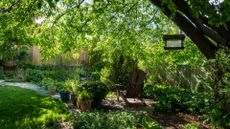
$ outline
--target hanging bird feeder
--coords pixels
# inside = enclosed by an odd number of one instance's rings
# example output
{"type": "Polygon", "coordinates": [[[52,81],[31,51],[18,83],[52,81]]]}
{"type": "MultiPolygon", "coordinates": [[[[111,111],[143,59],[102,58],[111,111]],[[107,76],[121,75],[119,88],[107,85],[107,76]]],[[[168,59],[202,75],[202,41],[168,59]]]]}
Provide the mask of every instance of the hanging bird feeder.
{"type": "Polygon", "coordinates": [[[178,34],[174,35],[163,35],[163,40],[165,41],[165,45],[164,49],[167,50],[180,50],[184,49],[184,45],[183,42],[185,38],[185,35],[183,34],[178,34]]]}

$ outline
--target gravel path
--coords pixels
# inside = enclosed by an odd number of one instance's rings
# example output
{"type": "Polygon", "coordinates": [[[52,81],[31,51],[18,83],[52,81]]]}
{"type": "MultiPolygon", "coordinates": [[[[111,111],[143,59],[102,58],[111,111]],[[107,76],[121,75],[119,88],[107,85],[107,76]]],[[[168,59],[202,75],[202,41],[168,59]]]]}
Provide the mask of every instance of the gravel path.
{"type": "Polygon", "coordinates": [[[46,96],[50,96],[54,98],[60,98],[60,95],[59,94],[51,95],[47,93],[49,92],[45,89],[34,84],[21,82],[5,82],[4,80],[0,80],[0,85],[7,86],[12,86],[19,87],[32,90],[38,93],[46,96]]]}

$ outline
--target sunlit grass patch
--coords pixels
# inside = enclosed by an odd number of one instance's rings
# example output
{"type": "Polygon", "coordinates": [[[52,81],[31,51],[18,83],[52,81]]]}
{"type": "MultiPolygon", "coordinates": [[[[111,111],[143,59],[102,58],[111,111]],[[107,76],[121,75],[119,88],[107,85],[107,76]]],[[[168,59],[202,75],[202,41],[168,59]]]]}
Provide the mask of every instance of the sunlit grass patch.
{"type": "Polygon", "coordinates": [[[59,121],[63,121],[67,120],[70,116],[67,112],[66,107],[66,105],[60,101],[49,97],[43,96],[33,91],[16,87],[10,87],[0,86],[0,128],[3,129],[24,129],[31,128],[35,129],[48,128],[53,128],[56,126],[59,121]]]}

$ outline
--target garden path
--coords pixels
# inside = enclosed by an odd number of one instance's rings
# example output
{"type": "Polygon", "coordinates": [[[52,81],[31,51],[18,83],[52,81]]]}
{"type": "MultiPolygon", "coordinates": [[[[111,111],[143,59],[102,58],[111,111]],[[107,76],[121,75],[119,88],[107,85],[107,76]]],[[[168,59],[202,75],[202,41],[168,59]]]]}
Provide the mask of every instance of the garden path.
{"type": "Polygon", "coordinates": [[[5,82],[4,80],[0,80],[0,85],[7,86],[14,86],[24,88],[26,89],[30,89],[38,93],[46,96],[50,96],[54,98],[60,98],[60,95],[59,94],[51,95],[47,93],[49,92],[45,89],[34,84],[22,82],[5,82]]]}

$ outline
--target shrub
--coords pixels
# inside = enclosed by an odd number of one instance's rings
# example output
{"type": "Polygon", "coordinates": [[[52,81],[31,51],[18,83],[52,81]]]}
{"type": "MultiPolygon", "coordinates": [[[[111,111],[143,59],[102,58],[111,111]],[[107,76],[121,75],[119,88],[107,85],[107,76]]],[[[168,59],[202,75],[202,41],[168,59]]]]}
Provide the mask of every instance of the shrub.
{"type": "Polygon", "coordinates": [[[41,83],[42,79],[43,81],[44,75],[43,71],[39,70],[27,69],[26,72],[26,81],[36,83],[38,84],[41,83]]]}
{"type": "Polygon", "coordinates": [[[18,65],[19,68],[26,69],[36,69],[37,67],[37,66],[31,63],[22,63],[18,65]]]}
{"type": "Polygon", "coordinates": [[[43,64],[37,67],[39,68],[37,69],[42,70],[57,70],[58,68],[57,67],[59,66],[47,64],[43,64]]]}
{"type": "Polygon", "coordinates": [[[155,108],[156,110],[166,112],[184,112],[195,113],[199,113],[201,112],[200,108],[205,106],[205,99],[210,99],[210,96],[201,93],[195,92],[190,91],[192,90],[179,88],[173,87],[154,86],[149,86],[144,88],[144,96],[149,98],[153,98],[158,101],[155,108]]]}
{"type": "Polygon", "coordinates": [[[144,91],[143,96],[150,98],[153,98],[159,102],[154,106],[155,111],[166,112],[185,112],[195,114],[202,115],[205,120],[209,121],[218,126],[224,126],[229,127],[230,120],[230,116],[229,112],[225,112],[223,106],[223,102],[220,101],[218,102],[215,101],[213,94],[202,92],[193,91],[188,89],[184,89],[175,87],[152,86],[151,86],[144,87],[144,91]]]}
{"type": "Polygon", "coordinates": [[[50,71],[46,71],[46,76],[55,80],[62,81],[64,81],[68,79],[70,74],[70,73],[65,70],[54,70],[50,71]]]}
{"type": "Polygon", "coordinates": [[[9,71],[7,70],[3,71],[5,70],[2,71],[4,75],[4,79],[6,80],[11,79],[15,77],[15,72],[10,70],[9,71]]]}
{"type": "Polygon", "coordinates": [[[66,70],[60,69],[62,70],[54,70],[46,71],[46,76],[51,78],[55,80],[62,81],[67,81],[65,80],[73,79],[78,80],[80,78],[81,74],[81,72],[75,69],[71,70],[66,70]]]}
{"type": "Polygon", "coordinates": [[[53,79],[49,78],[45,78],[41,81],[40,85],[45,88],[47,89],[49,85],[50,86],[54,86],[56,83],[53,79]]]}
{"type": "Polygon", "coordinates": [[[26,79],[26,75],[25,70],[21,69],[16,69],[14,72],[15,74],[13,78],[11,79],[14,79],[18,81],[25,81],[26,79]]]}

